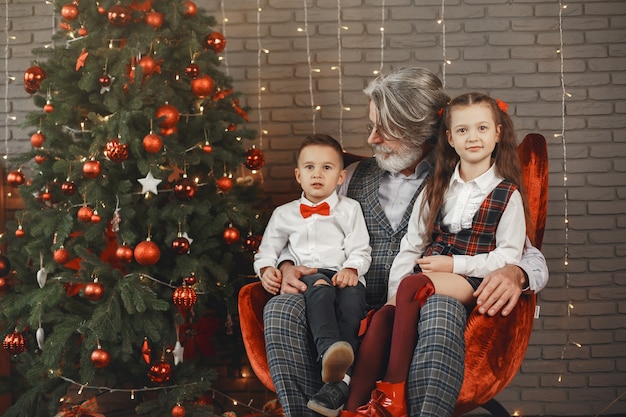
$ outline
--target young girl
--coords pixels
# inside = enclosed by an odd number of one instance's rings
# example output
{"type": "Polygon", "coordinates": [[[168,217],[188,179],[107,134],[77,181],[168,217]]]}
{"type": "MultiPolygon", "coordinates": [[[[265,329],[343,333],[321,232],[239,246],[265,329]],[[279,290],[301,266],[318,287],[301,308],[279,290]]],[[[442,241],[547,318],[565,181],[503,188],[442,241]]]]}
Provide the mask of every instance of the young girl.
{"type": "Polygon", "coordinates": [[[427,297],[435,293],[454,297],[471,309],[475,304],[474,292],[485,275],[507,264],[515,264],[520,260],[525,242],[527,213],[520,166],[512,122],[506,111],[506,104],[482,94],[470,93],[454,98],[443,111],[434,172],[415,205],[407,233],[402,240],[400,251],[391,268],[388,289],[388,302],[373,316],[358,355],[369,360],[357,361],[352,377],[351,393],[345,409],[351,410],[366,402],[371,391],[370,403],[358,408],[358,413],[342,412],[344,416],[362,415],[373,416],[408,416],[404,399],[405,381],[417,339],[417,327],[420,309],[427,297]]]}

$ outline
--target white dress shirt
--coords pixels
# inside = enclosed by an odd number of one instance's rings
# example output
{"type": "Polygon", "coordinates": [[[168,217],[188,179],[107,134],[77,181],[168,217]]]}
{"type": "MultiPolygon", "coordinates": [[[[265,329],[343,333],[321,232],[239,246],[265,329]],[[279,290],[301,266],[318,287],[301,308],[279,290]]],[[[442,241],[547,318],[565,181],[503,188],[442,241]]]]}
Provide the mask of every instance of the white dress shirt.
{"type": "MultiPolygon", "coordinates": [[[[482,277],[508,264],[519,265],[526,241],[526,227],[524,209],[520,193],[516,190],[512,194],[499,222],[496,231],[496,248],[488,253],[473,255],[453,255],[453,273],[471,276],[482,277]]],[[[442,210],[442,225],[454,233],[471,228],[474,216],[484,200],[503,179],[496,174],[494,166],[480,176],[466,183],[460,176],[458,164],[451,178],[449,187],[445,195],[442,210]]],[[[400,251],[391,268],[388,291],[389,299],[394,295],[402,278],[412,273],[417,258],[421,257],[428,241],[425,237],[426,226],[425,222],[428,216],[428,207],[419,212],[425,194],[421,193],[415,203],[409,224],[407,233],[401,242],[400,251]]]]}
{"type": "Polygon", "coordinates": [[[282,251],[286,249],[289,253],[288,258],[293,260],[295,265],[301,265],[314,268],[324,268],[338,271],[345,268],[353,268],[357,270],[359,281],[365,285],[364,275],[369,268],[371,261],[371,249],[369,245],[369,236],[360,204],[354,200],[334,193],[319,204],[313,204],[303,196],[299,199],[285,204],[276,208],[269,221],[254,259],[254,270],[258,275],[263,267],[277,267],[282,251]],[[314,214],[307,218],[302,217],[299,207],[301,203],[311,206],[321,205],[324,201],[330,205],[330,215],[326,216],[314,214]]]}

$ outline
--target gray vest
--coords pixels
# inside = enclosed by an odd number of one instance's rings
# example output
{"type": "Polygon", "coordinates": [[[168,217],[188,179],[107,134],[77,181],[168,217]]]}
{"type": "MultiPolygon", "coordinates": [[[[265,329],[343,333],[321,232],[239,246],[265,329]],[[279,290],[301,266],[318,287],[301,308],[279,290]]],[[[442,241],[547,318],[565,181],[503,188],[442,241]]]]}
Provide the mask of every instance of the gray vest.
{"type": "Polygon", "coordinates": [[[417,196],[422,190],[427,180],[422,183],[412,199],[397,229],[394,231],[385,214],[378,197],[378,191],[384,172],[378,166],[374,158],[369,158],[361,161],[358,165],[350,181],[347,193],[348,196],[360,202],[362,208],[369,233],[372,250],[372,263],[368,272],[365,277],[367,284],[366,300],[369,307],[377,309],[386,302],[389,273],[392,263],[399,250],[401,240],[407,230],[409,219],[417,196]]]}

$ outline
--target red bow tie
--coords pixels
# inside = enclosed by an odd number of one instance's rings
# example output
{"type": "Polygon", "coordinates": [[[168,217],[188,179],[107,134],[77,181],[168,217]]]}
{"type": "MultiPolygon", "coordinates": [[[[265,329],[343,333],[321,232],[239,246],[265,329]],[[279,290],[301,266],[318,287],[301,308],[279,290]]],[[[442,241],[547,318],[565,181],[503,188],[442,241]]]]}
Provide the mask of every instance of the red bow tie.
{"type": "Polygon", "coordinates": [[[330,206],[325,202],[316,206],[309,206],[304,204],[300,204],[300,210],[301,214],[304,218],[308,218],[313,214],[317,214],[327,216],[330,214],[330,206]]]}

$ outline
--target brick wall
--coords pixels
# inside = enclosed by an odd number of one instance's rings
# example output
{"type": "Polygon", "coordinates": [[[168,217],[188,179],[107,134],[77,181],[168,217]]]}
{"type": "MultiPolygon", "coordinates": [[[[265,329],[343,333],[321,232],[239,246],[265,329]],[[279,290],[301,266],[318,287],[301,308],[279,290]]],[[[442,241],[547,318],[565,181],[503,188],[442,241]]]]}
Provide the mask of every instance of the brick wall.
{"type": "MultiPolygon", "coordinates": [[[[626,126],[626,1],[567,1],[560,26],[558,1],[504,0],[453,0],[445,2],[446,52],[445,83],[450,96],[470,90],[484,91],[508,102],[520,139],[528,132],[542,132],[549,142],[550,168],[549,216],[543,248],[551,273],[550,283],[538,298],[541,309],[521,371],[506,390],[497,397],[511,410],[519,410],[522,414],[571,416],[626,413],[626,401],[623,397],[604,410],[626,390],[626,145],[623,130],[626,126]],[[564,80],[567,93],[565,112],[565,147],[558,136],[563,122],[561,106],[560,28],[563,36],[564,80]],[[567,205],[569,229],[567,241],[564,224],[567,205]],[[563,265],[567,245],[569,265],[563,265]],[[568,301],[574,306],[568,316],[568,301]]],[[[234,78],[236,90],[243,92],[242,102],[250,107],[251,127],[268,130],[255,144],[264,151],[263,186],[275,205],[296,197],[299,188],[292,178],[295,152],[303,136],[314,130],[339,137],[348,151],[368,154],[365,144],[366,103],[362,90],[382,63],[383,71],[400,66],[421,65],[443,76],[442,26],[436,22],[441,16],[441,0],[385,0],[384,47],[381,54],[381,0],[330,0],[307,0],[290,0],[260,0],[261,13],[255,0],[223,0],[227,23],[223,26],[220,0],[195,0],[198,5],[217,17],[219,24],[213,29],[226,32],[225,70],[234,78]],[[270,52],[260,54],[261,66],[257,66],[259,43],[270,52]],[[336,66],[341,51],[341,75],[331,67],[336,66]],[[338,36],[338,13],[345,28],[338,36]],[[313,114],[311,100],[321,108],[313,114]],[[341,111],[339,99],[351,110],[341,111]],[[264,88],[259,105],[259,84],[264,88]]],[[[42,0],[8,0],[10,33],[17,38],[9,44],[8,71],[18,79],[9,85],[5,105],[18,120],[9,122],[7,144],[12,154],[29,147],[28,132],[18,128],[20,118],[33,106],[19,82],[24,69],[31,64],[31,49],[48,41],[52,28],[51,7],[42,0]]]]}

